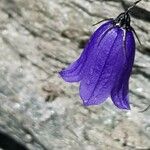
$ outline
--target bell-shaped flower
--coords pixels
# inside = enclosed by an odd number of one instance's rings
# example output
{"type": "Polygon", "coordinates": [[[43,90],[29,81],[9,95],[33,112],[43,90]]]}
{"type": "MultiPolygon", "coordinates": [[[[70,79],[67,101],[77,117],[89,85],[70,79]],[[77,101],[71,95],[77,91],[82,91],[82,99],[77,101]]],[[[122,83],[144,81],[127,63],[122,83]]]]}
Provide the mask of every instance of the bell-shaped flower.
{"type": "Polygon", "coordinates": [[[97,105],[105,101],[109,97],[111,97],[112,101],[118,108],[123,109],[130,109],[128,92],[129,94],[129,80],[131,73],[134,60],[135,52],[135,42],[133,33],[133,29],[130,25],[130,15],[126,12],[121,14],[115,19],[111,19],[100,26],[93,34],[84,49],[79,58],[67,68],[61,71],[60,74],[63,79],[68,82],[80,82],[80,86],[79,90],[80,92],[80,96],[82,99],[85,106],[93,105],[97,105]]]}

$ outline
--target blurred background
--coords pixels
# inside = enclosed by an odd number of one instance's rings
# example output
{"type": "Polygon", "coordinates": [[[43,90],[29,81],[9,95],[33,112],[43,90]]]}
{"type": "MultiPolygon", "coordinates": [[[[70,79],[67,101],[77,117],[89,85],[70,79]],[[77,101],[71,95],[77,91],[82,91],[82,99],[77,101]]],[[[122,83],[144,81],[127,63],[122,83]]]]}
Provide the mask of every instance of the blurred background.
{"type": "Polygon", "coordinates": [[[143,46],[141,47],[136,40],[137,45],[136,56],[132,76],[130,80],[130,93],[131,111],[120,110],[113,105],[110,99],[98,106],[84,107],[78,93],[78,83],[69,84],[65,82],[59,77],[58,72],[79,57],[82,50],[90,36],[99,25],[93,27],[92,24],[106,18],[115,18],[133,3],[133,0],[47,0],[0,0],[0,149],[3,150],[87,150],[150,150],[150,109],[144,112],[138,112],[149,106],[150,102],[150,8],[150,1],[146,0],[142,0],[132,11],[132,25],[136,31],[143,46]]]}

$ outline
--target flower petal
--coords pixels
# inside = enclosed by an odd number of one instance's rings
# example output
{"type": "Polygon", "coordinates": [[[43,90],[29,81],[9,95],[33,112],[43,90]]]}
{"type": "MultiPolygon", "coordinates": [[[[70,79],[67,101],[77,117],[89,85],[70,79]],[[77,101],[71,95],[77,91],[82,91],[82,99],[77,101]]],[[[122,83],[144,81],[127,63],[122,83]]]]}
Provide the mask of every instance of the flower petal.
{"type": "Polygon", "coordinates": [[[122,60],[121,55],[118,55],[119,51],[123,48],[122,47],[119,43],[123,41],[123,31],[118,28],[114,28],[108,32],[100,42],[99,46],[97,48],[95,53],[89,60],[89,64],[86,64],[87,67],[85,71],[86,75],[84,77],[81,81],[80,88],[80,95],[83,100],[85,106],[86,105],[95,105],[99,104],[105,100],[110,94],[113,86],[114,86],[114,82],[116,77],[116,74],[120,73],[120,71],[122,67],[122,60]],[[120,64],[120,66],[118,66],[117,60],[120,64]],[[90,71],[93,69],[93,72],[90,71]]]}
{"type": "Polygon", "coordinates": [[[64,80],[70,82],[77,82],[81,80],[83,76],[84,73],[83,68],[84,67],[87,60],[87,57],[91,54],[89,53],[93,53],[93,50],[95,45],[102,35],[102,33],[106,31],[112,24],[112,21],[109,21],[105,23],[96,30],[96,31],[91,37],[89,41],[81,55],[80,58],[70,65],[69,66],[68,68],[63,70],[59,73],[64,80]]]}
{"type": "MultiPolygon", "coordinates": [[[[59,72],[59,73],[64,80],[68,82],[76,82],[80,81],[81,77],[81,74],[80,73],[84,63],[85,58],[81,58],[83,59],[79,59],[73,63],[69,65],[69,67],[59,72]]],[[[86,57],[85,55],[84,57],[86,57]]]]}
{"type": "Polygon", "coordinates": [[[128,86],[129,78],[131,73],[134,60],[135,52],[135,44],[134,37],[132,31],[127,31],[126,33],[125,44],[125,48],[121,51],[125,51],[125,56],[122,57],[124,57],[126,62],[125,62],[123,70],[120,76],[116,82],[115,86],[112,91],[111,94],[112,99],[114,103],[118,108],[125,109],[130,109],[129,103],[128,92],[129,88],[128,86]]]}

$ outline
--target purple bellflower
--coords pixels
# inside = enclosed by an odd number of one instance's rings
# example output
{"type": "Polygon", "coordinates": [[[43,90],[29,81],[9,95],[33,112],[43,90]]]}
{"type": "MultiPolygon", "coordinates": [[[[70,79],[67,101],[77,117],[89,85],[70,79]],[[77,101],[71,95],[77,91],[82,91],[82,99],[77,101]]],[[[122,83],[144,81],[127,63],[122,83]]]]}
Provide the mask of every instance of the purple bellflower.
{"type": "Polygon", "coordinates": [[[136,1],[126,12],[122,13],[115,19],[109,19],[100,26],[93,34],[89,40],[83,51],[78,59],[67,68],[61,71],[60,74],[63,79],[68,82],[80,82],[80,96],[82,99],[85,106],[93,105],[97,105],[103,102],[110,96],[113,102],[118,108],[123,109],[130,109],[128,92],[129,94],[129,80],[131,73],[134,60],[135,52],[135,42],[133,33],[135,33],[134,29],[130,25],[130,19],[129,10],[136,5],[140,1],[136,1]]]}

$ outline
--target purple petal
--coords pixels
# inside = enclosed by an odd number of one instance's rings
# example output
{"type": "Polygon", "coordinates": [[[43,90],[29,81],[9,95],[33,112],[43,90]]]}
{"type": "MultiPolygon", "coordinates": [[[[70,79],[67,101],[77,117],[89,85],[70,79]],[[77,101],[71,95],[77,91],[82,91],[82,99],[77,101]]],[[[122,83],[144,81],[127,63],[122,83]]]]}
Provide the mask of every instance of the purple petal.
{"type": "Polygon", "coordinates": [[[94,51],[93,51],[102,35],[102,33],[103,33],[107,30],[108,30],[109,27],[112,26],[112,21],[110,21],[103,24],[103,25],[99,27],[96,31],[91,37],[89,41],[81,55],[79,59],[70,65],[69,66],[68,68],[61,71],[60,74],[63,79],[68,82],[77,82],[81,80],[84,75],[84,69],[83,69],[87,61],[88,56],[92,53],[94,53],[94,51]]]}
{"type": "Polygon", "coordinates": [[[68,68],[61,71],[59,73],[64,80],[68,82],[76,82],[80,81],[81,77],[81,74],[80,73],[84,63],[85,57],[83,60],[83,57],[80,61],[78,58],[78,60],[71,64],[70,64],[68,68]]]}
{"type": "Polygon", "coordinates": [[[112,91],[111,96],[114,103],[118,108],[125,109],[130,109],[129,102],[128,93],[129,89],[128,85],[129,79],[131,73],[134,60],[135,52],[135,44],[134,37],[132,31],[127,31],[126,34],[125,47],[121,50],[125,52],[123,58],[124,56],[125,62],[122,73],[121,72],[120,76],[116,82],[116,83],[112,91]]]}
{"type": "Polygon", "coordinates": [[[116,75],[121,72],[120,71],[123,65],[122,54],[119,52],[122,50],[122,46],[123,45],[119,44],[123,42],[123,31],[118,28],[113,28],[113,29],[109,31],[104,35],[103,39],[100,39],[99,44],[93,51],[95,51],[94,55],[90,55],[85,72],[84,78],[81,80],[80,89],[80,95],[84,102],[84,105],[95,105],[99,104],[105,100],[110,94],[116,78],[116,75]]]}

